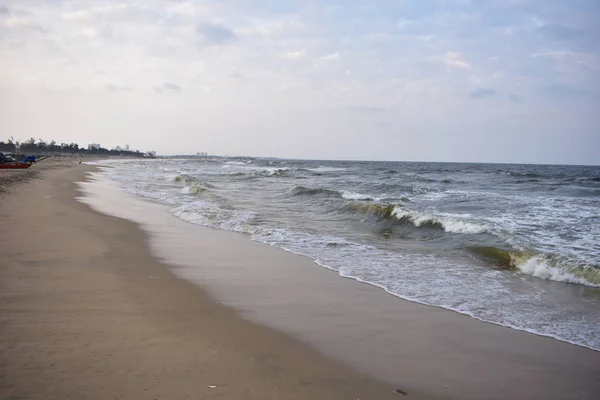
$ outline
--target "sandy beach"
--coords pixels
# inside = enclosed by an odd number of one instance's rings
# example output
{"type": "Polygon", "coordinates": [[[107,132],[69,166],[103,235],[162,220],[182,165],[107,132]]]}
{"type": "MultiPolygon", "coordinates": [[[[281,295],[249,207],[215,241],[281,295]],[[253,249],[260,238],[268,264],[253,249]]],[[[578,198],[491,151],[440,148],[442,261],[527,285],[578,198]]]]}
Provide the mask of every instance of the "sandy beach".
{"type": "Polygon", "coordinates": [[[438,398],[459,399],[591,399],[599,395],[600,352],[486,323],[439,308],[403,301],[371,286],[346,279],[315,265],[310,259],[254,242],[244,235],[190,225],[169,215],[162,216],[160,206],[127,197],[117,199],[125,217],[156,211],[156,224],[141,227],[128,220],[104,215],[77,201],[78,185],[94,167],[55,161],[34,166],[38,172],[25,178],[13,178],[0,198],[0,222],[5,229],[0,246],[0,347],[0,398],[103,399],[111,398],[336,399],[438,398]],[[183,251],[195,245],[194,255],[183,251]],[[161,260],[173,260],[173,266],[161,260]]]}
{"type": "Polygon", "coordinates": [[[74,162],[55,169],[51,162],[34,166],[39,179],[13,185],[0,197],[0,221],[3,232],[0,244],[0,398],[7,399],[270,399],[362,399],[424,398],[413,393],[403,395],[394,387],[367,377],[340,363],[327,358],[299,342],[284,335],[241,319],[232,311],[213,302],[198,287],[172,276],[163,264],[150,256],[144,235],[133,223],[99,214],[75,200],[77,184],[91,168],[74,162]]]}

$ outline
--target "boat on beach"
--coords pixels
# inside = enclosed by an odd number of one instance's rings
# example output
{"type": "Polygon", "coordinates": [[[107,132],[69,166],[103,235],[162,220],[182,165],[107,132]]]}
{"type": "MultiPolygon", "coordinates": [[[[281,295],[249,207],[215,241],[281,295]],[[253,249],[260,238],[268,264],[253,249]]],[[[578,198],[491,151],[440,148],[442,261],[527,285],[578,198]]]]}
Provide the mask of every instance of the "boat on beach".
{"type": "Polygon", "coordinates": [[[28,155],[30,156],[22,155],[8,154],[0,153],[0,169],[26,169],[30,168],[33,164],[43,160],[50,157],[48,156],[42,156],[28,155]]]}
{"type": "Polygon", "coordinates": [[[11,162],[7,163],[0,163],[0,169],[25,169],[30,168],[32,164],[30,163],[14,162],[11,162]]]}

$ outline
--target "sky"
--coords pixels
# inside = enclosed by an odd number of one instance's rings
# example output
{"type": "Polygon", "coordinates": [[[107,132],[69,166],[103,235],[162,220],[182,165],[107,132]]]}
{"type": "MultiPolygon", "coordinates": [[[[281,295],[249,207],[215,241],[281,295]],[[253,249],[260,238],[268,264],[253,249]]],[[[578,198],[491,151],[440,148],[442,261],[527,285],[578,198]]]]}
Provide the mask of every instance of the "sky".
{"type": "Polygon", "coordinates": [[[119,145],[160,154],[210,154],[322,159],[600,164],[600,0],[305,0],[222,0],[218,1],[98,0],[0,0],[0,140],[38,138],[60,142],[97,143],[109,148],[119,145]]]}

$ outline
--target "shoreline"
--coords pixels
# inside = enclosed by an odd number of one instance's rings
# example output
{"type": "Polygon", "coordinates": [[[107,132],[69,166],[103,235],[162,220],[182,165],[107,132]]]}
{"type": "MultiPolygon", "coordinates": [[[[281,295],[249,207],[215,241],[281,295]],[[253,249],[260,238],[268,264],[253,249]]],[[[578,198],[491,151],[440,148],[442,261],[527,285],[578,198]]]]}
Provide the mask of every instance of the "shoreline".
{"type": "MultiPolygon", "coordinates": [[[[193,224],[247,234],[255,241],[308,257],[340,274],[382,288],[406,300],[451,309],[478,319],[600,350],[600,307],[600,297],[593,255],[593,235],[587,235],[585,215],[596,206],[582,194],[594,183],[588,179],[593,170],[564,172],[570,182],[581,172],[581,193],[575,191],[570,201],[563,191],[575,190],[567,184],[556,193],[544,192],[545,185],[532,184],[539,195],[508,193],[522,184],[518,169],[465,171],[459,166],[447,169],[430,164],[411,168],[404,164],[387,165],[384,170],[374,165],[349,164],[283,161],[278,163],[263,160],[213,161],[188,159],[147,161],[101,162],[115,169],[102,169],[102,174],[126,192],[146,201],[157,202],[179,219],[193,224]],[[479,174],[498,184],[489,193],[479,174]],[[513,202],[518,205],[506,212],[499,206],[513,202]],[[543,219],[545,206],[552,215],[543,219]],[[464,171],[466,181],[460,181],[464,171]],[[588,260],[586,265],[577,260],[588,260]]],[[[552,179],[551,171],[533,170],[527,172],[547,178],[551,187],[560,187],[563,178],[552,179]]]]}
{"type": "Polygon", "coordinates": [[[253,241],[246,235],[187,223],[173,216],[165,206],[125,193],[115,184],[96,174],[93,183],[84,184],[85,201],[104,213],[135,221],[150,235],[151,247],[159,258],[174,266],[173,273],[206,289],[211,296],[237,311],[242,317],[283,332],[315,347],[322,353],[340,360],[364,372],[393,384],[407,382],[399,386],[415,387],[441,397],[468,399],[490,398],[581,398],[600,391],[595,377],[600,371],[600,354],[593,350],[491,323],[486,323],[446,309],[414,303],[389,294],[378,288],[350,279],[341,279],[337,272],[316,265],[313,259],[253,241]]]}
{"type": "MultiPolygon", "coordinates": [[[[450,311],[461,315],[465,315],[476,320],[498,326],[532,334],[536,336],[546,337],[583,348],[600,352],[600,345],[594,345],[581,340],[573,340],[567,337],[559,331],[547,331],[531,328],[525,325],[498,320],[477,314],[465,308],[461,309],[446,303],[440,303],[430,302],[408,295],[403,295],[390,289],[384,285],[372,280],[366,280],[355,274],[350,273],[346,274],[343,268],[338,266],[338,268],[328,265],[327,261],[323,262],[318,256],[286,247],[278,243],[270,242],[268,236],[262,237],[256,237],[255,233],[249,233],[242,229],[212,227],[208,226],[212,228],[236,234],[240,233],[246,237],[250,237],[254,241],[265,244],[274,248],[283,250],[295,256],[306,257],[312,262],[325,269],[333,271],[340,277],[349,279],[375,287],[401,300],[450,311]]],[[[557,282],[574,283],[569,281],[547,278],[548,277],[539,278],[538,276],[526,273],[521,273],[522,279],[529,279],[534,281],[538,279],[544,279],[539,284],[544,284],[557,282]]],[[[166,211],[170,206],[160,200],[154,199],[145,195],[142,196],[134,195],[145,203],[149,202],[163,205],[166,211]]],[[[177,218],[198,227],[207,227],[201,223],[197,223],[192,219],[188,219],[185,215],[181,216],[179,214],[177,218]]],[[[118,167],[111,163],[102,165],[102,161],[100,160],[91,164],[108,169],[118,167]]],[[[594,285],[586,281],[582,285],[597,289],[594,285]]],[[[135,219],[136,217],[125,215],[122,218],[129,219],[135,219]]],[[[186,186],[182,189],[182,193],[189,194],[185,191],[190,187],[186,186]]],[[[143,226],[144,218],[138,219],[143,226]]],[[[112,210],[107,210],[106,213],[111,214],[112,210]]],[[[106,170],[101,173],[105,175],[106,170]]],[[[171,213],[172,209],[167,212],[171,213]]],[[[186,181],[186,185],[190,184],[186,181]]]]}
{"type": "MultiPolygon", "coordinates": [[[[41,241],[32,248],[24,248],[15,237],[0,245],[1,253],[9,255],[7,262],[0,261],[2,284],[2,333],[13,327],[15,334],[3,335],[2,364],[10,366],[0,371],[2,390],[32,390],[17,378],[39,379],[40,374],[49,376],[43,390],[53,390],[63,396],[74,387],[90,398],[107,398],[92,381],[99,379],[114,387],[112,394],[132,398],[165,371],[164,364],[178,370],[182,361],[196,365],[198,360],[189,360],[198,341],[213,357],[200,363],[201,371],[217,378],[197,384],[189,370],[168,376],[150,390],[167,398],[183,398],[191,392],[217,398],[217,390],[223,386],[226,398],[399,398],[400,390],[408,393],[405,398],[592,398],[600,389],[595,379],[600,370],[600,358],[595,351],[487,323],[440,308],[413,303],[315,265],[311,259],[253,241],[241,234],[201,227],[162,216],[152,225],[111,217],[75,200],[81,194],[75,182],[84,181],[85,171],[95,170],[85,165],[66,170],[54,170],[33,181],[13,188],[0,206],[1,222],[9,215],[29,228],[16,231],[23,238],[33,226],[46,231],[39,234],[63,251],[51,258],[41,241]],[[87,349],[79,349],[72,359],[62,354],[71,344],[61,343],[60,335],[36,337],[21,345],[28,328],[69,331],[71,326],[83,325],[67,311],[71,308],[68,298],[58,298],[52,312],[64,311],[61,321],[48,321],[45,312],[36,313],[37,320],[19,321],[27,295],[44,286],[43,275],[18,277],[19,267],[36,271],[39,267],[68,261],[73,257],[91,260],[93,271],[76,264],[63,268],[61,279],[84,283],[95,290],[96,282],[103,282],[105,305],[89,293],[73,293],[70,299],[81,301],[103,317],[92,318],[79,341],[86,341],[87,349]],[[97,358],[88,352],[90,339],[108,336],[113,348],[103,349],[102,367],[93,373],[79,370],[97,358]],[[206,317],[217,323],[207,333],[212,344],[225,351],[226,357],[217,357],[206,343],[206,317]],[[310,297],[289,287],[276,288],[284,279],[310,288],[310,297]],[[142,331],[158,358],[146,356],[138,340],[142,331]],[[10,309],[15,288],[22,290],[21,309],[10,309]],[[255,268],[259,276],[237,275],[240,264],[255,268]],[[164,228],[175,224],[189,234],[187,242],[177,230],[166,236],[164,228]],[[249,392],[238,385],[213,383],[241,377],[249,392]],[[382,379],[377,362],[394,373],[382,381],[368,375],[382,379]],[[144,357],[142,373],[137,375],[139,363],[132,362],[134,357],[144,357]],[[47,368],[52,362],[58,370],[69,371],[73,378],[47,368]],[[64,240],[84,241],[87,245],[68,246],[64,240]],[[85,241],[83,235],[89,231],[100,241],[85,241]],[[126,386],[114,374],[122,374],[125,365],[126,386]],[[79,229],[80,235],[67,234],[64,228],[79,229]],[[127,315],[120,315],[122,304],[114,300],[125,301],[127,315]],[[124,330],[125,340],[110,335],[124,330]],[[182,250],[194,244],[194,255],[182,250]],[[349,310],[364,314],[358,317],[348,315],[349,310]],[[58,233],[46,225],[53,220],[58,233]],[[35,213],[24,213],[23,207],[30,207],[35,213]],[[29,365],[26,355],[38,360],[29,365]],[[230,268],[223,279],[223,266],[230,268]],[[337,331],[326,325],[335,322],[337,331]],[[444,379],[455,379],[449,386],[444,379]],[[232,366],[237,373],[230,378],[232,366]],[[246,367],[240,371],[240,360],[246,367]]],[[[45,306],[54,295],[46,288],[32,305],[45,306]]],[[[133,205],[146,214],[149,210],[141,199],[133,205]]],[[[124,212],[131,205],[122,197],[119,205],[124,212]]],[[[66,283],[53,283],[64,290],[66,283]]]]}
{"type": "MultiPolygon", "coordinates": [[[[0,354],[0,393],[3,398],[169,398],[284,398],[295,399],[398,398],[397,388],[367,377],[342,363],[325,357],[294,339],[275,331],[244,320],[233,311],[214,302],[197,286],[172,276],[166,266],[149,254],[146,236],[135,223],[97,213],[75,199],[77,192],[76,181],[82,181],[89,166],[41,170],[41,178],[11,188],[11,192],[3,195],[0,210],[2,226],[11,226],[11,232],[0,244],[2,350],[0,354]]],[[[408,398],[427,398],[408,391],[408,398]]]]}

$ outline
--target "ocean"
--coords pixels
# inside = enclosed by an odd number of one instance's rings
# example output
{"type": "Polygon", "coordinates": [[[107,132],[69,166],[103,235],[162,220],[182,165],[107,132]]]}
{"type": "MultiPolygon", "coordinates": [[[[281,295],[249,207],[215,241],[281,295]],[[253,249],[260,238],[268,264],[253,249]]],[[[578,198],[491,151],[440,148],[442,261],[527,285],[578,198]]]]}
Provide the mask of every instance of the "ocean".
{"type": "Polygon", "coordinates": [[[163,204],[178,218],[190,223],[248,234],[253,240],[312,258],[318,265],[335,271],[341,276],[369,284],[402,299],[447,309],[484,321],[600,350],[600,166],[513,165],[444,163],[324,161],[242,158],[160,158],[149,160],[107,160],[102,174],[128,193],[163,204]]]}

